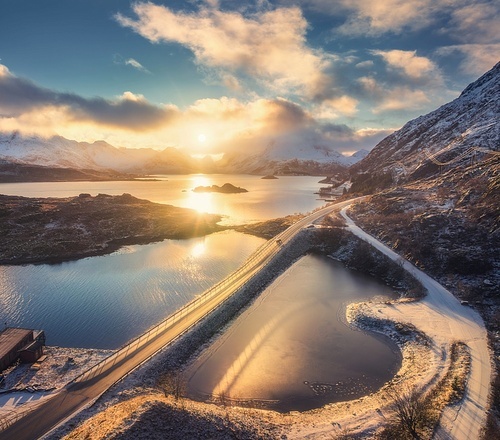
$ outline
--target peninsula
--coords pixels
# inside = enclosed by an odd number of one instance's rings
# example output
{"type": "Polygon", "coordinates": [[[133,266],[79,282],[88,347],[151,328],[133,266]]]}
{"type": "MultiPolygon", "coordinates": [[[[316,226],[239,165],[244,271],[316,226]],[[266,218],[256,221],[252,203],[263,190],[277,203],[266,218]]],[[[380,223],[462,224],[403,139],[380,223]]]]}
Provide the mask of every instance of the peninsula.
{"type": "Polygon", "coordinates": [[[0,195],[0,233],[2,237],[0,244],[0,264],[17,264],[58,262],[111,253],[124,245],[143,244],[168,239],[178,239],[204,235],[224,229],[216,223],[222,218],[217,215],[199,213],[193,210],[155,203],[125,194],[120,196],[80,194],[79,196],[64,198],[34,198],[0,195]]]}

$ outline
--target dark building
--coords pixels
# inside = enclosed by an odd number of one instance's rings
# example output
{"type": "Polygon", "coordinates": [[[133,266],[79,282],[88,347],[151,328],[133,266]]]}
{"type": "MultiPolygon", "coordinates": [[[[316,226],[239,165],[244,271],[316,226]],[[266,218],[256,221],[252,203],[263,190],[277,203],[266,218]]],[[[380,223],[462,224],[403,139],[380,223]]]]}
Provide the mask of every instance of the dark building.
{"type": "Polygon", "coordinates": [[[7,328],[0,333],[0,371],[4,370],[19,358],[24,362],[35,362],[43,353],[43,347],[45,344],[45,336],[43,331],[35,333],[33,330],[17,328],[7,328]]]}

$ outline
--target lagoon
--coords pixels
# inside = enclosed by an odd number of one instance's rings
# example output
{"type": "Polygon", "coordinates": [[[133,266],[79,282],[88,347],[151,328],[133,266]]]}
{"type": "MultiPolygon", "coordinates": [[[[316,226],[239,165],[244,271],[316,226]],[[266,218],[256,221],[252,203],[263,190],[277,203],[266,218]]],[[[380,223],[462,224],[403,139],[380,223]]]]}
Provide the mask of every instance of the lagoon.
{"type": "Polygon", "coordinates": [[[387,338],[353,329],[345,322],[345,304],[373,299],[386,299],[396,297],[389,288],[377,280],[346,268],[340,263],[321,255],[307,255],[294,264],[257,298],[255,302],[190,366],[185,375],[188,396],[200,400],[222,399],[236,403],[268,407],[281,411],[308,410],[333,402],[349,400],[374,392],[394,376],[401,363],[401,355],[396,345],[387,338]]]}

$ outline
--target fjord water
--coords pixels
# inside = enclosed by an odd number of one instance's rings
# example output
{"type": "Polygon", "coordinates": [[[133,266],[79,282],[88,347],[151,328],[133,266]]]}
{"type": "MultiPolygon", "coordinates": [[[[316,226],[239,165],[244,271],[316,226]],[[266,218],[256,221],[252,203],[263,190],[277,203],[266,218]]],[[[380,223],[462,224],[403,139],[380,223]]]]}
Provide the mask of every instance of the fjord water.
{"type": "Polygon", "coordinates": [[[41,329],[45,330],[48,345],[72,347],[97,348],[117,348],[176,310],[239,267],[243,262],[264,240],[251,236],[229,231],[225,231],[204,237],[185,240],[169,240],[147,245],[128,246],[113,254],[52,265],[0,266],[0,324],[9,326],[41,329]]]}
{"type": "Polygon", "coordinates": [[[197,399],[209,399],[214,395],[241,402],[256,401],[281,411],[312,409],[331,402],[349,400],[375,391],[394,375],[401,362],[397,347],[387,339],[350,328],[345,321],[345,305],[375,297],[394,297],[389,288],[372,278],[346,268],[341,264],[323,256],[306,255],[276,280],[236,322],[196,360],[186,373],[188,395],[197,399]]]}
{"type": "MultiPolygon", "coordinates": [[[[243,262],[264,240],[251,236],[229,231],[191,240],[166,240],[160,243],[138,246],[129,246],[114,254],[52,265],[0,266],[0,326],[18,326],[45,330],[48,344],[72,347],[116,348],[167,316],[239,267],[243,262]]],[[[167,177],[159,176],[157,181],[87,182],[53,182],[0,184],[0,193],[29,197],[68,197],[84,193],[113,195],[127,193],[139,198],[225,215],[224,223],[238,223],[269,219],[297,212],[306,212],[324,204],[313,194],[320,186],[318,177],[281,177],[277,180],[263,180],[256,176],[187,175],[167,177]],[[195,186],[222,185],[227,182],[246,188],[249,193],[235,194],[195,193],[191,191],[195,186]]]]}
{"type": "Polygon", "coordinates": [[[260,221],[296,213],[306,213],[324,204],[324,201],[318,200],[314,194],[322,186],[317,182],[321,178],[308,176],[281,176],[277,179],[262,179],[258,176],[244,175],[208,175],[194,174],[190,175],[154,176],[154,180],[95,182],[49,182],[0,184],[0,194],[34,197],[65,197],[76,196],[81,193],[118,195],[129,193],[138,198],[145,199],[155,202],[193,209],[198,211],[225,215],[222,224],[238,224],[255,221],[260,221]],[[209,193],[196,193],[191,190],[198,186],[222,185],[228,183],[247,189],[247,193],[231,194],[209,193]]]}

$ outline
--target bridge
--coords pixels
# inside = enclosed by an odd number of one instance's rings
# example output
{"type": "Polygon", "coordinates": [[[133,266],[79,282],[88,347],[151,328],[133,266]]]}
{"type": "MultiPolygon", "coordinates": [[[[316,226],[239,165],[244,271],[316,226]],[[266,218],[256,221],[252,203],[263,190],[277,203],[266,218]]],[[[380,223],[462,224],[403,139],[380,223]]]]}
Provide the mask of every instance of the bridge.
{"type": "Polygon", "coordinates": [[[66,421],[80,411],[93,404],[103,393],[162,349],[172,343],[217,308],[223,306],[224,302],[267,266],[276,256],[284,245],[295,237],[299,231],[334,211],[337,211],[352,203],[356,198],[321,208],[303,218],[274,238],[263,245],[252,254],[240,268],[171,315],[141,335],[122,347],[110,356],[94,366],[67,385],[52,397],[42,401],[39,406],[24,411],[16,412],[13,416],[0,421],[0,437],[4,440],[25,440],[38,439],[66,421]]]}

